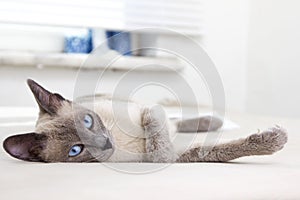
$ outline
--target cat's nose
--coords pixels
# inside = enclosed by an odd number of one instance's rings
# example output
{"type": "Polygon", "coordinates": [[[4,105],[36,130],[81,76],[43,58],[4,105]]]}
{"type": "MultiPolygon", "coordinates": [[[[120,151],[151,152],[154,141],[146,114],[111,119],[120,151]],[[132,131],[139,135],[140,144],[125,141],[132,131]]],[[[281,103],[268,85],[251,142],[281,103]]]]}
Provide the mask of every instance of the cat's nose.
{"type": "Polygon", "coordinates": [[[111,149],[112,148],[112,144],[110,140],[110,138],[109,140],[107,137],[106,142],[103,148],[101,149],[104,150],[111,149]]]}

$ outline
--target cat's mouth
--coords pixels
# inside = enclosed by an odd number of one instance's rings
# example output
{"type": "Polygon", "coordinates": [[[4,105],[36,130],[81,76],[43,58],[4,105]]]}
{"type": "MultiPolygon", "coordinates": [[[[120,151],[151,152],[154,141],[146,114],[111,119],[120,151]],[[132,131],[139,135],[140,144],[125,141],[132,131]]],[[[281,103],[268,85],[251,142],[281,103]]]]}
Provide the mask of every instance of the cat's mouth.
{"type": "Polygon", "coordinates": [[[109,159],[113,152],[113,148],[111,148],[107,150],[106,149],[107,153],[111,151],[111,153],[103,155],[104,154],[97,156],[95,156],[89,160],[85,161],[86,162],[104,162],[109,159]]]}
{"type": "Polygon", "coordinates": [[[94,155],[92,159],[85,161],[86,162],[103,162],[109,159],[111,155],[112,155],[114,151],[114,147],[112,142],[108,137],[107,139],[104,146],[102,148],[101,146],[102,153],[99,155],[94,155]]]}

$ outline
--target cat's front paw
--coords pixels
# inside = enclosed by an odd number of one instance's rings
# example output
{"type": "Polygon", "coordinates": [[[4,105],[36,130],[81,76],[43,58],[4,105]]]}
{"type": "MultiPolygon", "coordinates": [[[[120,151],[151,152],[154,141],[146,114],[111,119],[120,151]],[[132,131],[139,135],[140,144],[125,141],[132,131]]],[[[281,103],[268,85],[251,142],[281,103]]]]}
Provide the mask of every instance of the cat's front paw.
{"type": "Polygon", "coordinates": [[[270,128],[260,133],[254,134],[248,137],[246,142],[248,147],[253,151],[255,155],[265,155],[272,154],[282,149],[287,142],[288,139],[287,132],[285,129],[279,126],[275,126],[275,127],[270,128]]]}
{"type": "Polygon", "coordinates": [[[144,108],[143,112],[142,113],[142,125],[145,129],[147,127],[152,123],[153,119],[151,116],[151,113],[150,108],[144,108]]]}
{"type": "Polygon", "coordinates": [[[161,106],[157,105],[155,105],[151,107],[144,108],[142,115],[142,124],[144,127],[153,126],[163,126],[166,122],[166,118],[167,120],[166,114],[164,110],[161,106]]]}

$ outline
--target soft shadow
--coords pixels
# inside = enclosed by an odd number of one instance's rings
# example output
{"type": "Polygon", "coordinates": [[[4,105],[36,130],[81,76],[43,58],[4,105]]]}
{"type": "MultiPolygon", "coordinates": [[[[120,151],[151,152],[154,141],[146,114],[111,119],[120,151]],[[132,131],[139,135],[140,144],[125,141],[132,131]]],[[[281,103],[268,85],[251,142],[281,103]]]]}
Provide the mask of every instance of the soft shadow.
{"type": "Polygon", "coordinates": [[[273,165],[277,163],[271,163],[261,162],[257,162],[241,161],[231,161],[229,162],[225,162],[215,163],[218,164],[235,165],[265,165],[263,166],[268,165],[273,165]]]}

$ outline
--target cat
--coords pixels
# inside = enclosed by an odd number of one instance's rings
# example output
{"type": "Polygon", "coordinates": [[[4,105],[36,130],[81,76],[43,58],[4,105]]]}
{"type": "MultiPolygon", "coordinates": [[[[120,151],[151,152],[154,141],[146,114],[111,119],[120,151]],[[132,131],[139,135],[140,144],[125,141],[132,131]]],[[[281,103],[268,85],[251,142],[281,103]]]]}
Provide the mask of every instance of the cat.
{"type": "Polygon", "coordinates": [[[27,82],[38,104],[40,110],[38,119],[36,125],[35,132],[10,136],[4,140],[3,145],[6,152],[15,158],[26,161],[41,162],[153,162],[160,163],[203,162],[225,162],[245,156],[260,155],[269,155],[282,149],[287,141],[287,134],[286,130],[278,126],[268,129],[260,133],[253,134],[245,138],[213,146],[203,146],[197,145],[188,149],[183,153],[179,153],[175,150],[171,141],[172,136],[176,131],[185,132],[194,132],[211,131],[219,129],[222,125],[222,120],[209,116],[186,120],[178,121],[172,121],[168,119],[162,107],[158,106],[149,107],[138,104],[132,101],[127,101],[116,99],[106,96],[101,96],[92,104],[88,105],[84,105],[73,102],[64,98],[59,94],[50,92],[29,78],[27,82]],[[115,115],[112,105],[117,105],[116,109],[125,107],[129,109],[130,119],[121,111],[115,115]],[[89,109],[90,106],[95,109],[89,109]]]}

